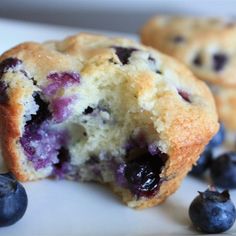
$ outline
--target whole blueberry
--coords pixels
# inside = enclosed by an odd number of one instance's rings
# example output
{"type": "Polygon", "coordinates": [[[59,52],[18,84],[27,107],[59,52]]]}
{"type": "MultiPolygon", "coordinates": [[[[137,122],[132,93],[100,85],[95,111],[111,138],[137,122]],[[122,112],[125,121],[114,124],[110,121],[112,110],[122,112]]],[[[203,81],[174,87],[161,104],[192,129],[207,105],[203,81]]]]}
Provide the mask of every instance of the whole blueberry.
{"type": "Polygon", "coordinates": [[[0,174],[0,227],[12,225],[13,224],[22,218],[26,210],[28,201],[27,198],[26,192],[23,186],[10,174],[0,174]]]}
{"type": "Polygon", "coordinates": [[[212,162],[210,170],[211,177],[214,184],[219,187],[224,188],[228,188],[233,189],[231,188],[236,188],[236,152],[229,152],[221,155],[212,162]]]}
{"type": "Polygon", "coordinates": [[[206,233],[220,233],[225,231],[231,228],[235,221],[236,217],[236,210],[234,205],[230,198],[228,191],[224,191],[221,193],[217,191],[211,190],[207,190],[204,192],[199,192],[199,194],[192,202],[189,209],[189,216],[194,226],[199,230],[206,233]]]}
{"type": "Polygon", "coordinates": [[[206,171],[209,166],[210,168],[210,166],[212,159],[212,151],[208,149],[204,149],[206,150],[200,155],[200,157],[197,162],[196,165],[194,165],[192,169],[189,174],[190,174],[196,177],[201,177],[202,174],[206,171]]]}
{"type": "Polygon", "coordinates": [[[122,64],[124,65],[129,63],[129,58],[133,52],[138,51],[138,49],[130,47],[129,47],[114,46],[111,48],[114,48],[117,56],[118,56],[119,59],[122,64]]]}
{"type": "Polygon", "coordinates": [[[223,53],[217,53],[212,56],[213,64],[213,69],[217,72],[218,72],[224,69],[224,68],[228,61],[229,60],[227,55],[223,53]]]}
{"type": "Polygon", "coordinates": [[[212,148],[220,146],[224,141],[225,139],[225,129],[223,124],[221,122],[220,128],[219,130],[211,140],[207,146],[208,148],[212,148]]]}

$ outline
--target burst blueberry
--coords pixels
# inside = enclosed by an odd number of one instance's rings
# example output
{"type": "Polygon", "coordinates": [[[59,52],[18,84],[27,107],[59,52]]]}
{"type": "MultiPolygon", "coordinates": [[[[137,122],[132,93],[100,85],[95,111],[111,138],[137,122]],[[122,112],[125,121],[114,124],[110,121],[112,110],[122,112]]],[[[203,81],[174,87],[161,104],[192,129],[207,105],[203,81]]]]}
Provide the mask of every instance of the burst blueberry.
{"type": "Polygon", "coordinates": [[[229,188],[231,189],[236,188],[236,152],[229,152],[221,155],[213,161],[210,170],[210,172],[213,183],[217,186],[223,188],[229,188]]]}
{"type": "Polygon", "coordinates": [[[138,197],[152,197],[158,190],[161,183],[161,179],[160,176],[159,176],[164,165],[166,158],[166,156],[167,155],[163,154],[159,156],[150,156],[150,153],[145,155],[137,158],[133,160],[129,161],[124,169],[124,175],[126,179],[128,187],[131,191],[134,194],[138,197]]]}
{"type": "Polygon", "coordinates": [[[129,63],[129,59],[132,53],[136,51],[138,51],[138,49],[130,47],[123,47],[117,46],[113,46],[113,47],[115,50],[116,54],[118,57],[120,61],[123,65],[125,65],[129,63]]]}
{"type": "Polygon", "coordinates": [[[24,150],[24,151],[28,158],[33,164],[36,170],[46,167],[50,165],[58,163],[58,157],[59,151],[62,146],[66,144],[68,137],[67,133],[62,130],[55,130],[50,128],[50,124],[52,116],[48,108],[48,103],[42,100],[39,94],[35,94],[35,100],[39,108],[36,115],[32,115],[31,120],[27,121],[24,132],[21,138],[20,137],[20,142],[24,150]]]}
{"type": "Polygon", "coordinates": [[[205,233],[221,233],[231,228],[235,221],[236,217],[236,212],[235,207],[233,203],[230,199],[230,195],[229,195],[228,191],[224,191],[221,193],[215,190],[207,190],[204,192],[199,192],[199,194],[192,202],[189,209],[189,216],[194,226],[199,230],[205,233]]]}
{"type": "Polygon", "coordinates": [[[80,83],[80,74],[79,74],[75,72],[53,72],[55,73],[50,73],[47,77],[47,78],[50,82],[48,86],[44,88],[43,87],[43,91],[46,95],[50,96],[55,94],[59,89],[69,87],[80,83]]]}
{"type": "Polygon", "coordinates": [[[8,226],[11,225],[15,223],[22,218],[25,213],[27,206],[28,201],[26,192],[23,186],[11,175],[7,173],[8,174],[0,174],[0,227],[8,226]]]}

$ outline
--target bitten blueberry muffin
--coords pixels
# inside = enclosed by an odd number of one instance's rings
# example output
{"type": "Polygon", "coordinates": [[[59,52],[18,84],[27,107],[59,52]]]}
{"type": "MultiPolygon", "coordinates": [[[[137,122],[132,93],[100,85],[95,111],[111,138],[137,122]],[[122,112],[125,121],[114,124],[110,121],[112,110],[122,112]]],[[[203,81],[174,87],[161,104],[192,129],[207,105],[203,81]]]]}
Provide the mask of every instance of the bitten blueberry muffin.
{"type": "Polygon", "coordinates": [[[235,121],[234,116],[236,105],[236,81],[235,77],[236,69],[236,24],[232,22],[228,22],[221,19],[184,17],[158,16],[153,18],[145,24],[141,31],[141,41],[145,44],[153,47],[178,59],[187,65],[197,77],[207,82],[212,89],[215,96],[220,119],[225,125],[228,131],[236,132],[236,119],[235,121]]]}
{"type": "Polygon", "coordinates": [[[129,40],[120,38],[110,38],[103,36],[82,33],[59,41],[51,41],[42,44],[31,42],[21,44],[3,54],[0,58],[0,89],[1,135],[3,155],[10,170],[22,181],[33,180],[52,176],[80,181],[96,181],[110,186],[112,190],[120,196],[125,203],[134,208],[145,208],[158,204],[177,189],[180,183],[218,128],[218,120],[212,95],[204,83],[196,79],[188,69],[174,60],[156,51],[129,40]]]}

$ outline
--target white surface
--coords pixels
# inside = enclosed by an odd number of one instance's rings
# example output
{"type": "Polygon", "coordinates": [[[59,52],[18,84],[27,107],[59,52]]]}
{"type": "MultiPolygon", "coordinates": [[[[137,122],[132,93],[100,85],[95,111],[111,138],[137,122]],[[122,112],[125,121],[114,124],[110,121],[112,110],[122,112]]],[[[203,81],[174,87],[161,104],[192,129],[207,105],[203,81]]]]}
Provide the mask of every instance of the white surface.
{"type": "MultiPolygon", "coordinates": [[[[104,187],[94,184],[87,184],[65,181],[58,181],[46,180],[24,184],[28,193],[29,203],[27,211],[22,220],[10,227],[0,228],[0,235],[7,236],[71,236],[86,235],[90,236],[120,235],[124,236],[173,235],[186,235],[197,234],[192,228],[188,216],[188,208],[193,198],[197,195],[197,191],[203,191],[208,187],[206,183],[187,177],[183,183],[181,188],[162,205],[149,209],[137,211],[126,207],[108,190],[104,187]]],[[[78,29],[56,28],[47,26],[19,23],[11,21],[0,20],[1,37],[0,40],[0,52],[24,40],[36,40],[41,41],[56,38],[62,38],[69,34],[79,31],[78,29]]],[[[236,235],[236,224],[234,228],[226,233],[236,235]]],[[[236,191],[230,193],[233,200],[236,203],[236,191]]],[[[136,36],[130,35],[132,38],[136,36]]]]}
{"type": "MultiPolygon", "coordinates": [[[[12,20],[9,20],[0,18],[0,29],[1,33],[0,40],[0,54],[2,53],[11,47],[15,46],[15,45],[25,41],[33,41],[42,42],[47,40],[58,39],[62,39],[70,35],[75,34],[82,31],[85,31],[101,33],[100,31],[91,30],[78,28],[62,27],[54,26],[43,24],[30,23],[12,20]]],[[[105,33],[109,35],[126,36],[134,39],[137,37],[130,34],[120,33],[116,32],[102,31],[102,33],[105,33]]]]}

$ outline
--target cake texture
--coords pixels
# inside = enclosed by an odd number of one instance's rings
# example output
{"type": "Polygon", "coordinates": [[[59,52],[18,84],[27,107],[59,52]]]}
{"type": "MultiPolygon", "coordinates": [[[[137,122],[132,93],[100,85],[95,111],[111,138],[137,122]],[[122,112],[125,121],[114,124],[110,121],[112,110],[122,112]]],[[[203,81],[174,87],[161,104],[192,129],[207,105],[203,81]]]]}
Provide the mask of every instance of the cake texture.
{"type": "Polygon", "coordinates": [[[0,88],[1,136],[3,156],[9,169],[22,181],[35,180],[48,177],[66,178],[81,181],[95,181],[109,186],[128,206],[136,208],[144,208],[153,206],[161,202],[177,189],[181,182],[213,135],[217,132],[218,128],[217,116],[213,97],[207,86],[199,80],[195,79],[191,72],[183,65],[172,59],[152,49],[123,38],[109,38],[104,36],[83,33],[59,41],[51,41],[42,44],[31,42],[21,44],[3,54],[0,58],[0,88]]]}
{"type": "Polygon", "coordinates": [[[228,131],[232,132],[236,132],[236,122],[234,118],[236,107],[236,82],[235,78],[236,68],[236,53],[235,49],[236,33],[236,24],[222,19],[185,17],[175,16],[157,16],[154,17],[144,25],[140,32],[141,41],[145,44],[153,47],[183,62],[191,69],[195,76],[207,82],[215,96],[220,121],[224,123],[228,131]]]}

